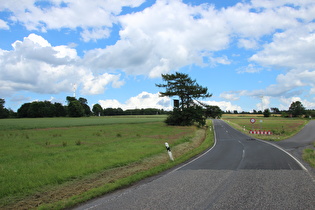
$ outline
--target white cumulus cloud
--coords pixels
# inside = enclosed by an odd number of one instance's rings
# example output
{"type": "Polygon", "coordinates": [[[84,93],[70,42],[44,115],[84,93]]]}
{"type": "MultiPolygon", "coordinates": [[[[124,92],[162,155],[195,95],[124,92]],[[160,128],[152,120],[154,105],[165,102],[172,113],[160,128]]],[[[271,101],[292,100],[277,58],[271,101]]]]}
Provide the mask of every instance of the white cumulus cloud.
{"type": "Polygon", "coordinates": [[[2,85],[0,87],[0,93],[4,94],[13,93],[20,90],[36,92],[37,93],[57,93],[71,91],[71,84],[76,83],[83,86],[82,92],[86,94],[99,94],[104,92],[107,85],[112,84],[113,87],[119,87],[124,84],[120,79],[120,75],[104,73],[96,75],[87,67],[81,64],[81,58],[77,56],[76,50],[67,46],[62,45],[58,46],[53,46],[46,40],[42,37],[35,34],[30,34],[29,36],[24,38],[23,41],[17,41],[12,44],[13,49],[9,51],[0,50],[0,81],[2,85]]]}
{"type": "Polygon", "coordinates": [[[132,97],[129,99],[124,103],[120,103],[119,101],[110,99],[108,100],[101,100],[99,101],[100,105],[104,108],[122,108],[123,110],[130,109],[134,109],[139,108],[137,109],[154,108],[158,109],[173,110],[172,101],[169,97],[162,97],[158,96],[161,94],[157,93],[150,93],[143,91],[145,92],[142,92],[136,96],[132,97]]]}

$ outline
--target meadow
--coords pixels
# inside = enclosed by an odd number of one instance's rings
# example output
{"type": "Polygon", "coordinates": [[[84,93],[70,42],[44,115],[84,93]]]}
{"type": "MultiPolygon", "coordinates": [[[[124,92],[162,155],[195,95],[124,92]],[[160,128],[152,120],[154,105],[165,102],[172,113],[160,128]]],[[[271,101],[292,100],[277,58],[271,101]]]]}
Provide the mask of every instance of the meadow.
{"type": "Polygon", "coordinates": [[[38,207],[45,209],[55,209],[68,207],[129,184],[162,171],[190,158],[210,146],[213,141],[213,136],[206,137],[206,131],[193,126],[187,127],[166,126],[163,122],[165,116],[130,116],[128,117],[100,117],[78,118],[53,118],[31,119],[6,119],[0,120],[0,145],[1,149],[0,158],[0,208],[25,209],[38,207]],[[175,162],[169,161],[164,145],[165,141],[169,143],[172,148],[175,162]],[[208,139],[206,145],[204,139],[208,139]]]}
{"type": "Polygon", "coordinates": [[[165,120],[166,116],[164,115],[145,115],[141,116],[135,115],[129,115],[127,116],[100,117],[73,118],[61,118],[63,117],[57,118],[30,118],[26,119],[24,118],[4,119],[0,119],[0,130],[21,130],[28,129],[45,128],[64,127],[85,126],[102,125],[128,123],[134,124],[134,123],[157,122],[161,122],[165,120]]]}
{"type": "Polygon", "coordinates": [[[274,141],[278,141],[286,139],[294,135],[299,131],[307,124],[309,120],[304,118],[284,118],[279,116],[267,117],[267,118],[260,115],[249,115],[243,114],[245,115],[223,115],[222,119],[229,123],[232,126],[238,130],[243,132],[250,136],[252,136],[260,139],[274,141]],[[249,130],[256,130],[271,131],[272,135],[253,134],[249,134],[249,130]],[[251,118],[255,118],[256,122],[252,124],[250,121],[251,118]]]}

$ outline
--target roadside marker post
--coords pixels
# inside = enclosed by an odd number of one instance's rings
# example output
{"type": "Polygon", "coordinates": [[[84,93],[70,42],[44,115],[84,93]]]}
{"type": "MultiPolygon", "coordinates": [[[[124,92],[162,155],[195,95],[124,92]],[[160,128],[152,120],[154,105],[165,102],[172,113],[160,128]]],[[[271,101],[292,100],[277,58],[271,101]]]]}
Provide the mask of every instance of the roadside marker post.
{"type": "Polygon", "coordinates": [[[165,143],[165,146],[167,150],[170,160],[174,161],[174,159],[169,145],[166,141],[165,143]]]}
{"type": "Polygon", "coordinates": [[[254,128],[254,124],[256,121],[256,119],[255,118],[251,118],[250,121],[250,122],[252,125],[252,131],[254,128]]]}

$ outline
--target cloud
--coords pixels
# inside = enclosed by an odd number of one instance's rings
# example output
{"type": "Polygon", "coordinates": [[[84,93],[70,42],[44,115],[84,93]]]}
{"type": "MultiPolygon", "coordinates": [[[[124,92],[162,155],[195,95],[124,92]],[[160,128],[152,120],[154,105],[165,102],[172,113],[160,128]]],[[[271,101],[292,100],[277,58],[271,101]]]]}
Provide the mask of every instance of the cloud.
{"type": "Polygon", "coordinates": [[[253,55],[248,61],[253,61],[265,66],[271,66],[275,68],[284,68],[288,70],[293,69],[314,69],[315,51],[315,23],[309,23],[309,24],[274,34],[272,42],[264,45],[262,50],[253,55]]]}
{"type": "Polygon", "coordinates": [[[305,99],[301,99],[300,97],[291,97],[289,98],[283,97],[280,98],[280,103],[281,103],[279,107],[280,110],[288,110],[290,106],[293,102],[300,101],[305,108],[308,109],[315,109],[315,103],[313,102],[311,102],[305,99]]]}
{"type": "Polygon", "coordinates": [[[238,94],[235,93],[235,92],[229,91],[231,92],[225,92],[220,94],[220,98],[222,98],[226,100],[233,101],[239,100],[239,98],[238,94]]]}
{"type": "MultiPolygon", "coordinates": [[[[301,19],[311,18],[298,10],[301,10],[307,14],[312,12],[311,6],[300,8],[288,6],[282,2],[278,7],[269,7],[272,3],[265,5],[258,1],[251,3],[239,3],[235,6],[219,10],[210,5],[204,4],[197,6],[188,5],[178,0],[171,1],[165,0],[159,0],[153,5],[139,12],[118,16],[117,21],[122,26],[119,32],[120,38],[114,45],[101,49],[89,50],[84,57],[85,62],[97,71],[102,72],[104,66],[113,70],[120,69],[128,74],[139,75],[147,75],[152,78],[158,77],[163,73],[168,73],[188,65],[194,64],[200,66],[222,64],[232,64],[227,55],[219,57],[213,57],[214,53],[225,49],[234,41],[231,37],[235,37],[238,47],[248,49],[257,50],[262,37],[275,33],[273,42],[265,44],[262,50],[252,56],[249,61],[268,66],[268,61],[276,60],[282,55],[272,49],[278,47],[276,38],[277,34],[293,32],[300,26],[304,30],[305,25],[301,25],[301,19]]],[[[257,72],[263,70],[252,63],[245,69],[239,70],[239,72],[257,72]]],[[[292,39],[301,38],[301,36],[294,34],[292,39]]],[[[292,67],[292,62],[283,62],[292,67]]],[[[308,45],[309,52],[314,48],[308,45]]],[[[311,37],[306,37],[306,40],[311,41],[311,37]]],[[[288,47],[289,43],[282,43],[288,47]]],[[[288,40],[291,44],[293,40],[288,40]]],[[[310,60],[309,64],[314,63],[310,60]]]]}
{"type": "Polygon", "coordinates": [[[257,73],[263,70],[261,67],[256,67],[258,66],[252,63],[248,64],[247,66],[238,68],[237,71],[237,73],[257,73]]]}
{"type": "Polygon", "coordinates": [[[264,90],[246,91],[245,95],[254,96],[264,95],[268,96],[277,97],[284,96],[289,98],[292,97],[303,94],[307,94],[312,95],[315,87],[315,70],[311,71],[307,70],[303,71],[299,70],[292,70],[285,74],[279,74],[276,79],[277,83],[276,84],[272,84],[265,88],[264,90]]]}
{"type": "Polygon", "coordinates": [[[243,111],[241,107],[237,105],[233,105],[231,102],[227,101],[201,101],[204,103],[212,106],[216,106],[220,107],[221,110],[226,111],[232,111],[237,110],[239,112],[243,111]]]}
{"type": "MultiPolygon", "coordinates": [[[[117,100],[112,99],[104,100],[99,100],[99,104],[104,108],[121,108],[124,110],[130,109],[134,109],[139,108],[137,109],[154,108],[168,110],[173,110],[173,103],[171,98],[167,97],[161,97],[160,98],[159,93],[150,93],[143,91],[145,92],[142,92],[136,96],[132,97],[126,101],[127,102],[122,103],[117,100]]],[[[226,111],[227,110],[236,110],[240,112],[243,111],[241,107],[237,105],[233,105],[231,102],[223,101],[200,101],[202,102],[209,105],[215,106],[219,106],[222,110],[226,111]]]]}
{"type": "Polygon", "coordinates": [[[262,96],[260,97],[261,101],[260,103],[256,104],[257,110],[261,110],[262,112],[266,109],[270,108],[269,105],[270,105],[270,101],[271,97],[267,96],[262,96]]]}
{"type": "Polygon", "coordinates": [[[257,41],[252,39],[248,40],[250,39],[239,39],[238,42],[238,46],[239,48],[252,49],[257,49],[258,47],[259,46],[257,41]]]}
{"type": "Polygon", "coordinates": [[[121,13],[123,7],[138,7],[145,1],[143,0],[130,1],[126,0],[119,1],[101,0],[88,1],[82,0],[68,0],[64,1],[56,0],[47,1],[25,0],[18,1],[8,1],[3,4],[0,9],[10,11],[11,15],[10,20],[13,22],[17,22],[21,23],[29,30],[39,30],[44,32],[48,30],[66,28],[75,29],[80,28],[85,30],[82,34],[84,40],[92,40],[100,38],[107,38],[109,28],[117,21],[116,16],[121,13]]]}
{"type": "Polygon", "coordinates": [[[139,108],[137,109],[154,108],[159,109],[172,110],[173,109],[172,104],[172,100],[168,97],[161,97],[160,98],[159,93],[152,94],[154,93],[149,93],[144,91],[136,96],[132,97],[125,102],[126,103],[121,103],[116,100],[108,99],[110,100],[101,100],[99,101],[100,105],[104,108],[122,108],[123,110],[132,109],[139,108]]]}
{"type": "MultiPolygon", "coordinates": [[[[139,7],[145,0],[132,1],[128,0],[120,1],[98,0],[93,1],[73,0],[53,0],[47,1],[21,0],[19,1],[3,1],[0,7],[0,11],[6,11],[9,17],[0,21],[0,29],[7,29],[15,24],[22,24],[29,30],[38,30],[44,32],[51,30],[69,29],[76,30],[84,42],[96,41],[100,39],[109,38],[114,25],[118,26],[118,38],[114,44],[101,48],[85,51],[83,57],[79,57],[74,46],[52,46],[49,41],[35,34],[31,34],[27,37],[12,44],[12,50],[0,50],[0,94],[8,94],[23,90],[39,93],[58,93],[71,90],[71,83],[77,83],[83,94],[102,94],[110,84],[113,87],[120,87],[125,83],[121,75],[142,75],[152,78],[160,77],[161,73],[171,73],[189,65],[206,66],[214,67],[218,64],[230,65],[235,63],[233,59],[248,58],[249,64],[236,69],[236,73],[255,73],[267,69],[271,71],[280,71],[275,83],[263,89],[250,91],[246,90],[222,93],[221,97],[226,100],[238,100],[240,96],[258,96],[262,94],[273,97],[284,96],[290,98],[302,93],[314,94],[315,90],[314,72],[315,48],[315,5],[313,0],[296,1],[292,0],[255,0],[247,1],[225,8],[217,9],[208,3],[195,6],[186,4],[179,0],[158,0],[151,6],[141,11],[122,15],[123,7],[139,7]],[[234,50],[234,48],[242,48],[240,52],[234,50]]],[[[223,106],[238,109],[239,107],[222,102],[223,106]]],[[[166,101],[156,100],[157,104],[165,106],[166,101]]],[[[144,100],[136,97],[134,104],[144,100]]]]}
{"type": "Polygon", "coordinates": [[[0,20],[0,29],[8,30],[9,28],[8,24],[4,21],[1,19],[0,20]]]}
{"type": "Polygon", "coordinates": [[[97,76],[93,76],[92,72],[90,75],[85,75],[84,78],[82,78],[83,87],[81,91],[82,94],[89,95],[93,95],[100,94],[104,93],[105,89],[105,87],[109,85],[111,82],[113,87],[118,88],[124,84],[124,82],[122,81],[120,81],[120,75],[114,75],[106,73],[102,74],[104,75],[97,76]]]}
{"type": "Polygon", "coordinates": [[[84,42],[89,42],[91,40],[95,41],[99,39],[106,38],[108,38],[110,35],[110,30],[107,28],[93,28],[91,29],[84,29],[82,33],[81,31],[81,36],[84,42]]]}
{"type": "Polygon", "coordinates": [[[226,55],[224,55],[220,57],[211,57],[209,58],[211,62],[211,65],[214,66],[217,64],[221,64],[226,65],[231,64],[231,62],[226,55]]]}
{"type": "Polygon", "coordinates": [[[76,50],[67,46],[62,45],[58,46],[53,46],[46,40],[42,37],[35,34],[30,34],[29,36],[24,38],[23,41],[17,41],[12,44],[13,49],[10,51],[0,50],[0,81],[2,85],[0,87],[0,93],[8,95],[20,90],[29,91],[39,93],[54,93],[67,92],[71,91],[71,83],[76,83],[83,86],[82,92],[86,94],[99,94],[105,92],[105,86],[112,84],[112,86],[116,88],[122,86],[124,81],[120,81],[120,75],[105,73],[95,75],[89,68],[83,65],[81,58],[77,56],[76,50]]]}
{"type": "MultiPolygon", "coordinates": [[[[232,64],[226,55],[219,57],[213,57],[213,53],[228,48],[233,40],[231,37],[235,37],[239,47],[247,49],[256,49],[259,39],[263,36],[271,34],[279,29],[284,30],[297,27],[300,23],[298,19],[310,19],[310,15],[304,15],[313,11],[308,4],[294,3],[294,5],[301,5],[304,12],[300,13],[298,8],[287,6],[284,2],[278,3],[259,1],[253,1],[249,3],[239,3],[235,6],[219,10],[208,4],[193,6],[185,4],[179,0],[158,0],[151,6],[139,12],[123,15],[121,13],[123,7],[138,7],[145,1],[118,1],[114,3],[110,1],[97,1],[92,2],[78,1],[53,1],[48,4],[31,1],[23,1],[18,5],[13,2],[6,3],[3,7],[13,12],[10,20],[22,22],[30,31],[35,29],[44,31],[52,29],[68,28],[73,29],[81,28],[81,38],[86,42],[109,37],[112,24],[119,24],[121,28],[119,32],[120,38],[115,44],[102,49],[94,49],[87,52],[84,57],[84,62],[96,74],[102,73],[107,70],[122,70],[128,74],[139,75],[147,75],[152,78],[158,77],[163,73],[168,73],[188,65],[194,64],[202,66],[206,65],[215,66],[215,64],[232,64]]],[[[267,43],[265,49],[252,56],[250,60],[260,64],[272,57],[268,51],[267,43]]]]}
{"type": "Polygon", "coordinates": [[[249,3],[239,3],[234,6],[222,10],[221,15],[226,21],[231,28],[233,33],[237,34],[241,38],[241,42],[245,42],[243,38],[258,39],[263,36],[269,34],[273,33],[278,28],[284,29],[290,28],[295,25],[299,22],[296,20],[297,13],[296,9],[288,6],[281,5],[281,7],[268,7],[264,5],[253,4],[249,3]]]}
{"type": "MultiPolygon", "coordinates": [[[[173,1],[165,1],[159,0],[154,5],[139,12],[121,16],[118,18],[121,25],[120,38],[115,45],[108,46],[104,49],[91,50],[87,52],[84,59],[91,66],[101,71],[104,65],[111,69],[120,69],[129,74],[137,75],[142,74],[147,75],[152,78],[158,77],[163,73],[168,73],[190,64],[204,65],[203,61],[203,57],[211,57],[211,52],[224,49],[228,46],[229,40],[229,32],[224,21],[218,15],[213,7],[189,6],[177,0],[173,1]]],[[[213,62],[227,64],[230,62],[225,56],[218,58],[213,58],[213,62]]]]}

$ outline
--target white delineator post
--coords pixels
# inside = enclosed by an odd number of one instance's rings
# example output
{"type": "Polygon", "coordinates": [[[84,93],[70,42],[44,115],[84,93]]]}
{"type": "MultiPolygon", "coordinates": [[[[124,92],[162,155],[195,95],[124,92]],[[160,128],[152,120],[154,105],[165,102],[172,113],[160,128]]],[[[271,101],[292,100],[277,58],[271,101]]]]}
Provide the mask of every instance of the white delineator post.
{"type": "Polygon", "coordinates": [[[167,150],[169,156],[172,161],[174,161],[174,159],[169,145],[166,141],[165,144],[165,146],[167,150]]]}

